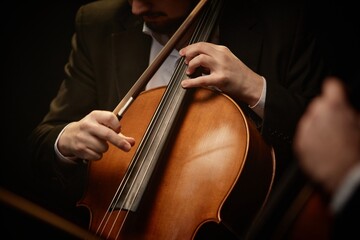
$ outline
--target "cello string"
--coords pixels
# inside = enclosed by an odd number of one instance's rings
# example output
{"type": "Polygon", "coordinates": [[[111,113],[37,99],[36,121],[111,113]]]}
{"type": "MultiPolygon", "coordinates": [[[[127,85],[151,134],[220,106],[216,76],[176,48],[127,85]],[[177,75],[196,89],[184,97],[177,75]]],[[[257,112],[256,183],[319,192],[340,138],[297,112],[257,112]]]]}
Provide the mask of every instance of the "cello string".
{"type": "MultiPolygon", "coordinates": [[[[140,184],[141,186],[144,181],[145,175],[141,180],[140,184]]],[[[149,172],[148,168],[149,170],[149,164],[147,168],[146,167],[146,172],[149,172]]],[[[131,184],[131,189],[133,189],[134,184],[131,184]]],[[[146,157],[149,155],[146,153],[145,157],[146,157]]],[[[140,175],[138,173],[137,172],[136,176],[140,175]]],[[[180,70],[176,71],[179,72],[180,72],[180,70]]],[[[154,160],[151,160],[152,163],[154,160]]],[[[181,71],[182,73],[185,71],[181,71]]],[[[157,148],[160,146],[156,146],[157,148]]],[[[204,25],[203,23],[202,25],[204,25]]],[[[179,67],[178,69],[180,69],[179,67]]],[[[157,122],[159,122],[158,120],[157,122]]],[[[163,125],[162,123],[161,125],[163,125]]],[[[128,198],[127,196],[126,198],[128,198]]]]}
{"type": "MultiPolygon", "coordinates": [[[[215,23],[216,18],[213,17],[213,20],[212,25],[206,24],[207,22],[208,24],[208,19],[207,21],[205,16],[198,26],[199,29],[205,29],[208,31],[195,31],[196,35],[193,36],[191,41],[189,42],[195,42],[200,40],[198,39],[204,40],[208,38],[209,37],[215,23]],[[210,26],[207,28],[203,27],[205,26],[210,26]]],[[[184,75],[184,71],[185,65],[182,61],[180,65],[178,65],[175,75],[182,76],[184,75]]],[[[171,103],[173,102],[171,101],[175,101],[174,98],[177,94],[175,96],[174,93],[170,99],[171,100],[169,100],[165,101],[171,105],[175,105],[171,103]]],[[[144,181],[144,176],[141,180],[141,183],[145,182],[144,181]]],[[[182,80],[178,77],[173,78],[175,79],[179,79],[182,80]]],[[[167,109],[163,110],[166,112],[169,110],[167,109]]],[[[215,8],[219,6],[217,5],[215,5],[215,8]]],[[[148,172],[149,166],[146,171],[147,172],[148,172]]],[[[176,85],[176,81],[175,83],[172,85],[176,85]]],[[[161,120],[159,120],[155,122],[159,122],[161,120]]],[[[178,81],[178,85],[180,86],[179,83],[178,81]]],[[[161,123],[162,127],[164,127],[161,123]]],[[[157,148],[160,146],[156,146],[157,148]]],[[[151,160],[154,161],[154,160],[155,159],[151,160]]]]}
{"type": "MultiPolygon", "coordinates": [[[[116,208],[115,206],[119,201],[124,191],[126,184],[129,180],[129,177],[122,179],[121,183],[118,188],[108,208],[108,211],[104,215],[100,225],[99,226],[97,232],[98,233],[102,227],[101,233],[102,235],[110,220],[111,214],[116,208]]],[[[190,42],[191,43],[201,40],[206,40],[210,34],[213,27],[206,28],[203,26],[209,26],[208,21],[205,17],[202,17],[198,24],[190,42]],[[199,29],[207,29],[207,31],[199,31],[199,29]]],[[[170,92],[176,92],[176,88],[182,87],[179,84],[182,79],[185,75],[184,74],[185,64],[182,58],[176,69],[170,82],[168,87],[170,92]]],[[[129,196],[129,191],[127,191],[125,198],[116,216],[116,221],[113,221],[108,237],[109,237],[114,228],[116,222],[120,215],[121,211],[124,207],[125,203],[128,202],[129,196]]],[[[177,94],[169,94],[165,95],[171,97],[166,97],[166,101],[170,107],[175,100],[180,101],[175,98],[177,94]]],[[[125,221],[130,211],[127,211],[117,234],[118,237],[125,221]]],[[[170,108],[166,108],[161,112],[168,112],[170,108]]],[[[130,185],[132,190],[134,186],[134,180],[130,185]]],[[[149,164],[145,171],[147,174],[149,171],[149,164]]],[[[149,148],[144,155],[147,157],[149,152],[149,148]]],[[[140,182],[143,183],[145,178],[143,176],[140,182]]],[[[134,203],[135,199],[134,197],[130,204],[131,205],[134,203]]],[[[134,172],[134,168],[130,168],[130,172],[134,172]]],[[[159,129],[156,130],[154,136],[158,133],[159,129]]],[[[138,170],[138,172],[136,172],[136,176],[140,175],[138,170]]],[[[141,166],[143,166],[144,162],[141,162],[141,166]]],[[[135,162],[140,161],[137,158],[135,162]]],[[[139,187],[136,191],[138,193],[139,191],[139,187]]],[[[215,25],[212,22],[211,26],[215,25]]],[[[154,161],[153,158],[150,162],[154,161]]]]}
{"type": "MultiPolygon", "coordinates": [[[[145,150],[141,150],[136,153],[134,157],[127,173],[126,177],[122,179],[121,183],[118,188],[113,198],[111,203],[108,208],[108,210],[104,215],[102,220],[101,223],[98,228],[97,233],[103,233],[106,227],[109,222],[110,216],[113,211],[116,210],[116,206],[122,196],[127,183],[128,183],[130,178],[129,176],[135,171],[134,167],[138,161],[140,161],[139,152],[145,153],[145,158],[148,154],[148,151],[145,152],[145,150]]],[[[119,208],[124,210],[124,205],[128,202],[129,196],[128,191],[125,196],[124,202],[122,204],[119,208]]],[[[138,150],[140,149],[144,149],[144,140],[143,140],[138,148],[138,150]]],[[[147,137],[147,142],[149,142],[152,140],[149,140],[149,135],[145,134],[145,137],[147,137]]],[[[130,189],[134,188],[134,182],[131,182],[130,189]]],[[[140,162],[140,163],[142,167],[144,162],[140,162]]],[[[139,172],[135,172],[135,173],[137,177],[139,172]]],[[[111,229],[112,229],[114,225],[115,221],[112,226],[111,229]]],[[[119,210],[118,215],[121,214],[119,210]]],[[[118,216],[116,216],[116,219],[118,219],[118,216]]],[[[129,204],[132,205],[132,203],[129,204]]]]}
{"type": "MultiPolygon", "coordinates": [[[[210,17],[212,16],[210,16],[204,16],[197,26],[198,29],[204,29],[207,31],[201,31],[197,30],[193,36],[190,42],[192,43],[195,42],[200,41],[199,39],[203,40],[207,40],[211,33],[216,20],[213,16],[212,20],[212,24],[206,24],[210,21],[206,19],[210,17]],[[203,27],[205,26],[209,26],[207,28],[203,27]]],[[[184,70],[186,66],[185,66],[183,58],[182,60],[179,65],[178,65],[174,74],[174,76],[177,76],[172,78],[172,82],[174,82],[170,84],[170,90],[180,86],[180,82],[181,78],[179,76],[184,76],[184,70]],[[176,83],[176,79],[178,80],[176,83]]],[[[164,101],[169,104],[173,105],[172,101],[176,101],[175,97],[179,94],[165,94],[165,96],[170,96],[168,100],[164,101]]],[[[166,108],[166,109],[161,112],[168,112],[170,108],[166,108]]],[[[145,182],[144,181],[144,176],[141,180],[141,183],[145,182]]],[[[149,167],[147,167],[146,172],[148,172],[149,167]]],[[[215,4],[215,8],[219,7],[215,4]]],[[[154,159],[150,160],[154,162],[154,159]]],[[[156,131],[156,135],[157,133],[159,131],[156,131]]],[[[156,121],[157,123],[160,121],[156,121]]],[[[157,148],[160,146],[156,146],[157,148]]],[[[119,233],[121,230],[120,228],[119,233]]],[[[146,156],[148,155],[147,153],[146,156]]]]}

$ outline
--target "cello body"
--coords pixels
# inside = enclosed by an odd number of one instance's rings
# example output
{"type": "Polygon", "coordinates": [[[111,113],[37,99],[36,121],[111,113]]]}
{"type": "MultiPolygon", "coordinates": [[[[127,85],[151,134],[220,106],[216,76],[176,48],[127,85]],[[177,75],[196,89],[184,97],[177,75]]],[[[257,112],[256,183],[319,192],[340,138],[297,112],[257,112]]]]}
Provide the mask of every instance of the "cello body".
{"type": "Polygon", "coordinates": [[[124,152],[111,145],[101,160],[89,163],[87,188],[77,205],[88,207],[90,214],[89,231],[104,239],[194,239],[216,226],[220,226],[238,237],[245,235],[246,231],[253,222],[265,203],[272,186],[275,172],[275,159],[272,147],[266,144],[253,124],[249,121],[240,108],[232,99],[221,93],[209,89],[201,88],[195,90],[181,117],[174,128],[156,167],[135,210],[118,207],[112,209],[115,194],[124,180],[138,148],[164,92],[164,87],[142,92],[136,99],[121,119],[122,133],[135,138],[137,142],[130,152],[124,152]]]}

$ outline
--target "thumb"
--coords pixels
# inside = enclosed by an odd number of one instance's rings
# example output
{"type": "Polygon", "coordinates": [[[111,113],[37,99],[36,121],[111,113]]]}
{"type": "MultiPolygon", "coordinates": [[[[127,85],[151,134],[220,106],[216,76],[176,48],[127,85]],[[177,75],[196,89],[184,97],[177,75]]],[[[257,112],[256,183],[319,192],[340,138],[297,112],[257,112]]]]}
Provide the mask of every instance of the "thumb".
{"type": "Polygon", "coordinates": [[[330,101],[330,102],[335,103],[346,102],[347,100],[347,94],[345,88],[345,87],[341,81],[341,80],[335,77],[330,77],[326,79],[323,85],[323,93],[324,97],[330,101]]]}

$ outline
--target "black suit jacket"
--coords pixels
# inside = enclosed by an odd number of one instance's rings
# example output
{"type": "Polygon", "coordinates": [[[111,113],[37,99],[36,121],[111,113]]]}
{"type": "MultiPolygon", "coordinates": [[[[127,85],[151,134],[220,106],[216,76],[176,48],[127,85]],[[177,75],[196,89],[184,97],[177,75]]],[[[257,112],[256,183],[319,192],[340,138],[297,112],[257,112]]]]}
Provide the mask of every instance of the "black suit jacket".
{"type": "MultiPolygon", "coordinates": [[[[79,199],[86,175],[86,166],[81,164],[72,166],[59,166],[54,151],[54,143],[61,130],[71,121],[77,121],[93,110],[100,109],[112,111],[146,68],[148,64],[151,41],[150,37],[142,33],[143,21],[132,15],[127,1],[106,0],[93,2],[80,8],[76,17],[76,31],[72,39],[72,50],[65,68],[66,77],[62,83],[57,95],[51,103],[50,110],[41,123],[33,132],[29,139],[31,162],[35,175],[39,176],[42,183],[55,185],[57,189],[62,189],[69,193],[75,193],[74,199],[79,199]]],[[[224,10],[219,23],[220,44],[227,46],[235,55],[254,71],[267,79],[267,89],[264,119],[261,123],[246,105],[242,107],[257,124],[265,140],[274,146],[277,162],[277,172],[280,176],[287,162],[291,160],[291,143],[296,124],[310,99],[319,92],[321,82],[325,74],[323,64],[310,26],[301,1],[297,2],[277,1],[225,1],[224,10]]]]}

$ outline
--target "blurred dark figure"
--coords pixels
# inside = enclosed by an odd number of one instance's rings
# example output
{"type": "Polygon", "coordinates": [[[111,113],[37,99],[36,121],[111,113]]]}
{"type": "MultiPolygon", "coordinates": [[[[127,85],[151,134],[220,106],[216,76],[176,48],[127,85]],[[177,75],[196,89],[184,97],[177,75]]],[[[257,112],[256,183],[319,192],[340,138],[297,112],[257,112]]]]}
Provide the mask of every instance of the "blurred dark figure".
{"type": "MultiPolygon", "coordinates": [[[[344,222],[339,227],[346,225],[346,216],[336,216],[334,221],[329,204],[332,196],[326,191],[323,190],[324,186],[315,184],[308,173],[304,174],[304,170],[295,162],[288,170],[287,174],[282,179],[282,184],[275,188],[267,204],[258,221],[249,232],[248,239],[305,239],[325,239],[342,237],[347,240],[348,233],[341,234],[337,229],[335,234],[331,224],[337,223],[344,222]],[[308,228],[299,228],[300,222],[305,223],[308,228]]],[[[358,94],[360,91],[360,81],[359,62],[358,58],[360,55],[360,26],[357,15],[357,9],[354,2],[347,0],[343,1],[335,0],[319,0],[312,3],[314,24],[321,41],[321,46],[327,57],[327,62],[331,69],[331,76],[335,76],[338,80],[342,82],[351,108],[355,108],[356,112],[360,110],[360,98],[358,94]]],[[[355,203],[353,200],[350,201],[348,207],[355,203]]]]}

